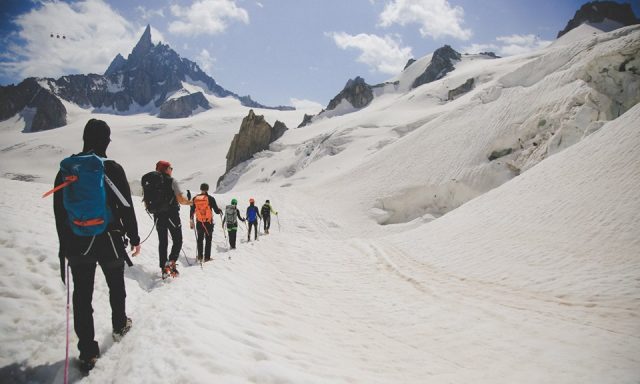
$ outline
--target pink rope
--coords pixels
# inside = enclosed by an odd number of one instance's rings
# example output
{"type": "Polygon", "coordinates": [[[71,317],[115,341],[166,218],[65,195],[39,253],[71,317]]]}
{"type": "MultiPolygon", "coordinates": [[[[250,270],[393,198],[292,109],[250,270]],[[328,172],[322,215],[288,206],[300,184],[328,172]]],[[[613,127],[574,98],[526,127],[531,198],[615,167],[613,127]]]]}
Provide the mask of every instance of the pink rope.
{"type": "Polygon", "coordinates": [[[64,384],[68,384],[68,379],[69,357],[69,340],[70,318],[70,303],[69,272],[69,266],[67,263],[66,272],[66,279],[67,293],[66,316],[66,352],[65,359],[64,380],[64,384]]]}

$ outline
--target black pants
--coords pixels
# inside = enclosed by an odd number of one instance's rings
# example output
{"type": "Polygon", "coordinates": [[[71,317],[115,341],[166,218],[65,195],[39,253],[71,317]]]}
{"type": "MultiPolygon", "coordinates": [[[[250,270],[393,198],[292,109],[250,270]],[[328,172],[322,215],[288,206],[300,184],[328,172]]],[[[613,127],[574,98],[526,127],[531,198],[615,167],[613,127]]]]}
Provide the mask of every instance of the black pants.
{"type": "Polygon", "coordinates": [[[203,242],[204,244],[204,256],[205,260],[210,259],[211,255],[212,235],[214,226],[213,223],[203,222],[196,221],[197,243],[197,252],[198,258],[203,258],[203,242]]]}
{"type": "Polygon", "coordinates": [[[79,340],[77,345],[80,353],[79,359],[87,360],[93,357],[99,356],[99,346],[95,339],[92,299],[93,295],[96,266],[95,258],[100,265],[106,280],[109,290],[109,298],[112,314],[112,326],[114,330],[120,330],[125,326],[127,317],[125,308],[126,294],[124,279],[124,263],[123,258],[126,252],[121,236],[113,235],[110,239],[107,233],[96,237],[95,242],[91,247],[89,255],[78,255],[72,258],[75,262],[70,264],[74,286],[73,291],[73,303],[74,329],[79,340]]]}
{"type": "Polygon", "coordinates": [[[159,241],[159,260],[160,268],[164,268],[167,260],[175,261],[178,259],[182,246],[182,229],[180,220],[179,211],[175,210],[166,213],[156,214],[155,217],[159,241]],[[170,233],[172,240],[172,246],[171,251],[167,257],[168,239],[168,233],[170,233]]]}
{"type": "Polygon", "coordinates": [[[252,222],[250,220],[248,223],[248,240],[250,240],[250,238],[252,227],[254,227],[255,231],[255,238],[257,241],[258,231],[258,222],[257,220],[252,222]]]}
{"type": "Polygon", "coordinates": [[[270,221],[270,215],[263,215],[263,220],[265,234],[270,228],[271,219],[270,221]]]}
{"type": "Polygon", "coordinates": [[[235,230],[228,230],[228,234],[230,247],[231,249],[235,249],[236,247],[236,243],[237,229],[233,229],[235,230]]]}

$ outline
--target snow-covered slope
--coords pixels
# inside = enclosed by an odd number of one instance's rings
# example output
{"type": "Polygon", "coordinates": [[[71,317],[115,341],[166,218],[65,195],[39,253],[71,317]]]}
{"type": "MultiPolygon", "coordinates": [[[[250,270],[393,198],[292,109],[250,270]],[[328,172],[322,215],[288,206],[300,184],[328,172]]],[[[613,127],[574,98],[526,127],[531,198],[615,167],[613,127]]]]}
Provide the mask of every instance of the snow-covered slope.
{"type": "Polygon", "coordinates": [[[260,185],[278,191],[282,186],[301,188],[321,204],[329,204],[338,211],[352,210],[368,214],[381,224],[405,222],[421,217],[437,217],[526,171],[542,160],[576,143],[640,101],[640,77],[631,68],[639,66],[640,27],[635,26],[581,40],[574,45],[548,48],[533,54],[495,60],[466,56],[454,71],[441,80],[424,85],[408,93],[386,94],[377,98],[366,108],[348,115],[323,120],[285,135],[273,148],[273,152],[249,165],[238,185],[260,185]],[[475,78],[476,86],[472,91],[452,101],[446,101],[447,91],[462,84],[469,78],[475,78]],[[333,186],[332,194],[323,193],[324,184],[333,186]],[[492,161],[492,154],[509,153],[492,161]],[[623,62],[628,70],[620,71],[623,62]]]}
{"type": "MultiPolygon", "coordinates": [[[[135,198],[141,235],[151,234],[133,268],[126,268],[127,308],[135,327],[119,344],[110,341],[108,293],[99,272],[94,302],[97,337],[104,355],[85,382],[364,383],[543,383],[635,383],[640,375],[640,286],[637,281],[640,271],[640,204],[635,196],[640,180],[640,112],[637,69],[640,29],[636,26],[578,39],[531,54],[494,60],[468,54],[445,78],[410,91],[380,94],[367,108],[290,131],[245,165],[232,190],[214,195],[223,206],[236,196],[242,209],[250,197],[270,200],[279,212],[269,235],[229,251],[216,223],[213,263],[192,266],[196,244],[186,227],[180,278],[162,283],[157,270],[157,238],[139,200],[135,198]],[[473,91],[447,102],[447,92],[470,78],[476,79],[473,91]]],[[[60,159],[81,149],[82,128],[89,116],[83,109],[70,107],[70,125],[53,131],[25,134],[18,118],[0,124],[0,215],[0,270],[6,271],[0,282],[0,376],[16,382],[61,382],[64,360],[66,291],[59,279],[56,236],[50,201],[39,198],[49,188],[60,159]]],[[[212,184],[223,173],[227,148],[248,109],[222,98],[219,106],[192,118],[167,121],[148,116],[92,115],[106,120],[112,128],[112,143],[107,153],[123,165],[133,185],[161,158],[172,162],[183,188],[195,189],[202,181],[212,184]]],[[[277,118],[293,128],[305,112],[255,111],[273,124],[277,118]]],[[[71,334],[71,351],[74,356],[76,338],[71,334]]]]}

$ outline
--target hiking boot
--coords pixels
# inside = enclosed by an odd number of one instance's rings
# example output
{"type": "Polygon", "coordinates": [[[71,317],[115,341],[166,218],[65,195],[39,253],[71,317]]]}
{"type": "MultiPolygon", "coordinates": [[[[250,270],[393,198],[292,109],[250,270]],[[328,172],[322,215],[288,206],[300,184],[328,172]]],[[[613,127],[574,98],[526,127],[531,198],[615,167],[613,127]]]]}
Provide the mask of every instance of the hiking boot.
{"type": "Polygon", "coordinates": [[[163,280],[169,277],[170,275],[170,266],[165,266],[165,267],[161,269],[162,278],[163,280]]]}
{"type": "Polygon", "coordinates": [[[212,260],[211,258],[204,258],[204,262],[208,262],[212,260]]]}
{"type": "MultiPolygon", "coordinates": [[[[203,256],[197,256],[197,262],[201,262],[203,258],[201,257],[203,256]]],[[[207,260],[206,258],[205,261],[207,260]]]]}
{"type": "Polygon", "coordinates": [[[98,357],[97,356],[86,359],[80,359],[79,362],[79,369],[85,373],[87,373],[94,368],[97,362],[98,357]]]}
{"type": "Polygon", "coordinates": [[[132,320],[131,318],[127,318],[124,327],[119,330],[114,330],[112,336],[114,341],[119,341],[123,338],[126,333],[128,333],[132,326],[132,320]]]}
{"type": "Polygon", "coordinates": [[[170,263],[170,275],[175,278],[176,277],[180,274],[179,273],[176,267],[176,261],[174,260],[173,259],[170,263]]]}

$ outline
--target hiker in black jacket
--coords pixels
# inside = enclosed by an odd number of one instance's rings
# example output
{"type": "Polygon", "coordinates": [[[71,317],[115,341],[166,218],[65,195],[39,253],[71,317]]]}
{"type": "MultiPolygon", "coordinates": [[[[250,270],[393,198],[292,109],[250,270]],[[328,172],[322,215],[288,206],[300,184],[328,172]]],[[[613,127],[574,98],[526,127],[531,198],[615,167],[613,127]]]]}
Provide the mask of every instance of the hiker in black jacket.
{"type": "Polygon", "coordinates": [[[190,228],[194,229],[194,214],[196,218],[197,248],[197,260],[201,261],[203,257],[203,242],[205,242],[204,251],[204,262],[211,261],[211,253],[212,235],[214,228],[214,223],[212,209],[217,214],[223,213],[217,205],[215,198],[208,194],[209,186],[206,182],[200,185],[201,193],[192,199],[193,204],[190,209],[190,228]]]}
{"type": "Polygon", "coordinates": [[[160,160],[156,164],[155,172],[162,174],[166,181],[164,187],[168,189],[163,195],[168,201],[165,201],[167,209],[154,213],[154,219],[159,240],[158,245],[159,265],[161,270],[163,280],[169,276],[175,277],[179,275],[176,265],[182,247],[183,241],[181,221],[179,211],[181,205],[192,205],[192,201],[187,199],[183,194],[181,189],[176,179],[172,177],[173,166],[167,161],[160,160]],[[171,251],[167,254],[168,246],[168,236],[171,236],[172,244],[171,251]]]}
{"type": "MultiPolygon", "coordinates": [[[[95,340],[92,301],[96,264],[100,265],[109,288],[109,294],[112,316],[113,338],[117,339],[123,336],[130,329],[132,322],[126,315],[125,304],[126,293],[124,278],[124,262],[132,263],[127,256],[125,234],[134,252],[131,256],[136,256],[140,250],[140,240],[138,233],[136,215],[133,207],[129,185],[123,168],[113,160],[105,160],[104,164],[105,174],[113,183],[121,196],[105,185],[107,193],[107,202],[113,217],[103,233],[93,236],[78,236],[72,230],[63,201],[64,189],[57,190],[54,195],[54,211],[59,242],[60,275],[64,283],[66,275],[65,258],[71,269],[74,284],[73,299],[74,328],[79,340],[77,345],[80,353],[79,357],[83,369],[90,370],[94,365],[100,353],[98,344],[95,340]]],[[[82,154],[93,154],[106,159],[106,150],[110,141],[110,128],[104,121],[92,119],[86,124],[83,135],[84,145],[82,154]]],[[[60,186],[64,181],[60,171],[55,178],[55,186],[60,186]]]]}
{"type": "Polygon", "coordinates": [[[261,207],[261,211],[264,227],[264,232],[265,234],[269,234],[271,219],[270,215],[273,213],[277,216],[278,212],[274,210],[270,204],[270,200],[266,200],[265,204],[261,207]]]}

